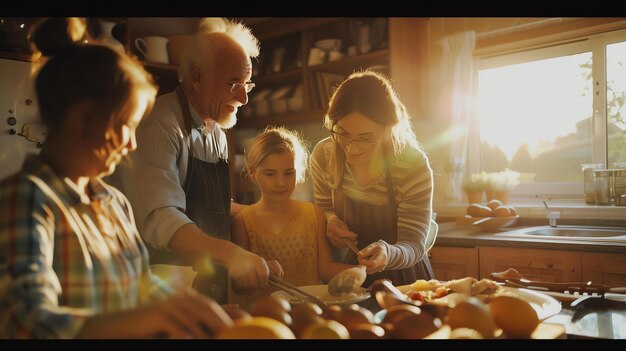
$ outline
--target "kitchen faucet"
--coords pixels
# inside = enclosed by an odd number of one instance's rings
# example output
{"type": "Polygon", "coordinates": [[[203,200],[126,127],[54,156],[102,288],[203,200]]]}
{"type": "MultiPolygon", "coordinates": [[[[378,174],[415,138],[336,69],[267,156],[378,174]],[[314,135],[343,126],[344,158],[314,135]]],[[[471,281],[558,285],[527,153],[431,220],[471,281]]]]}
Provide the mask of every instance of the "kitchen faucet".
{"type": "Polygon", "coordinates": [[[549,221],[549,225],[552,227],[556,227],[557,225],[557,219],[561,218],[560,217],[560,212],[555,212],[550,210],[550,209],[545,201],[542,201],[547,210],[547,212],[546,214],[549,221]]]}

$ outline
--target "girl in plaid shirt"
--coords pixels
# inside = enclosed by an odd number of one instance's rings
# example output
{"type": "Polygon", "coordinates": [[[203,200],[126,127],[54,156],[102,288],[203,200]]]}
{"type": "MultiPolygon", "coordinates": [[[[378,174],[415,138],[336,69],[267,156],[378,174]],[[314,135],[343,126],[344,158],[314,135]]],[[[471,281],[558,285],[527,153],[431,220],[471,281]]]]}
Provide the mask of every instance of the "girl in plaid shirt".
{"type": "Polygon", "coordinates": [[[157,89],[150,75],[133,58],[101,44],[86,44],[85,21],[80,19],[52,18],[42,22],[33,33],[32,40],[47,60],[37,75],[35,83],[41,118],[48,128],[47,139],[40,154],[27,156],[21,171],[0,181],[0,338],[95,338],[206,337],[232,322],[227,313],[214,301],[190,290],[176,291],[149,271],[147,251],[137,231],[128,201],[122,193],[102,181],[101,177],[111,174],[124,155],[136,148],[135,128],[152,107],[157,89]]]}

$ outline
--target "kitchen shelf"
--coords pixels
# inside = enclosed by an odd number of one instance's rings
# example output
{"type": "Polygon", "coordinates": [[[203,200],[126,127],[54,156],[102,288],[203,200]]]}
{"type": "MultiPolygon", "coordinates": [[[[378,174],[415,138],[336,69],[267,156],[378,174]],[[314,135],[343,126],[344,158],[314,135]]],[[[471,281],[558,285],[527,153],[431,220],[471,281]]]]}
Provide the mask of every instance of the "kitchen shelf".
{"type": "Polygon", "coordinates": [[[308,70],[313,71],[319,71],[335,73],[348,74],[352,73],[355,67],[360,67],[365,68],[376,65],[383,64],[388,64],[389,60],[389,49],[384,49],[355,56],[347,56],[339,60],[312,66],[308,66],[308,70]]]}
{"type": "Polygon", "coordinates": [[[6,51],[0,51],[0,58],[29,62],[33,62],[34,59],[33,54],[20,53],[16,52],[6,51]]]}
{"type": "Polygon", "coordinates": [[[337,84],[352,72],[382,65],[377,70],[389,75],[390,52],[388,43],[389,37],[386,23],[385,28],[377,27],[377,41],[370,42],[373,51],[352,56],[346,56],[349,47],[357,44],[351,30],[355,24],[353,19],[345,17],[334,17],[330,18],[275,18],[261,22],[250,28],[263,44],[265,50],[261,59],[259,69],[264,74],[252,77],[257,86],[250,96],[250,109],[255,112],[246,118],[242,117],[236,128],[257,128],[265,124],[288,124],[320,121],[333,88],[337,84]],[[264,91],[277,92],[287,86],[301,86],[303,111],[278,114],[271,112],[267,115],[257,115],[255,107],[255,94],[264,91]],[[311,49],[315,47],[315,41],[334,37],[341,40],[341,46],[336,48],[345,55],[341,59],[310,66],[307,64],[311,49]],[[273,62],[277,50],[287,49],[285,61],[291,66],[295,57],[302,68],[291,68],[287,71],[271,74],[267,73],[269,64],[281,65],[273,62]]]}
{"type": "Polygon", "coordinates": [[[262,75],[251,78],[258,86],[268,85],[272,85],[289,82],[296,80],[301,78],[303,73],[303,69],[298,69],[282,72],[270,75],[262,75]]]}

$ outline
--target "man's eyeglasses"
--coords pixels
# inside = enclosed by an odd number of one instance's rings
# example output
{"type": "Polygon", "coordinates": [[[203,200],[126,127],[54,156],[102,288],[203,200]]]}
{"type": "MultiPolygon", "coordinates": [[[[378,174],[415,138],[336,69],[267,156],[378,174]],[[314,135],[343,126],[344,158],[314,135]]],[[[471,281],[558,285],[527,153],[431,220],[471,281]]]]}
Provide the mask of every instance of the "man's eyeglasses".
{"type": "Polygon", "coordinates": [[[248,93],[255,87],[255,83],[250,82],[248,83],[232,83],[231,85],[230,92],[231,94],[235,94],[239,92],[242,88],[244,89],[246,93],[248,93]]]}
{"type": "Polygon", "coordinates": [[[342,146],[346,148],[349,147],[352,143],[356,144],[359,148],[364,151],[368,151],[372,150],[375,146],[378,140],[383,133],[379,133],[375,138],[371,140],[355,139],[350,138],[338,132],[331,130],[331,134],[334,139],[342,146]]]}

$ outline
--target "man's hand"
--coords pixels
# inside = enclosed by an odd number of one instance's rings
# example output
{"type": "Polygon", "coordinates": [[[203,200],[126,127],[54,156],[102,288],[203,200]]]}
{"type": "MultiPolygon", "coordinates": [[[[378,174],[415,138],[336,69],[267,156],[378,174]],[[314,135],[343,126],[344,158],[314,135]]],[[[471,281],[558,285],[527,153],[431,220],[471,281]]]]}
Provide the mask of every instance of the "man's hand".
{"type": "Polygon", "coordinates": [[[264,258],[241,248],[238,248],[235,255],[228,261],[228,272],[233,284],[233,290],[238,293],[246,293],[260,288],[264,288],[268,286],[268,279],[270,270],[267,263],[264,258]]]}
{"type": "Polygon", "coordinates": [[[269,260],[265,261],[267,262],[270,272],[277,277],[281,278],[281,280],[284,276],[284,271],[282,265],[276,260],[269,260]]]}

